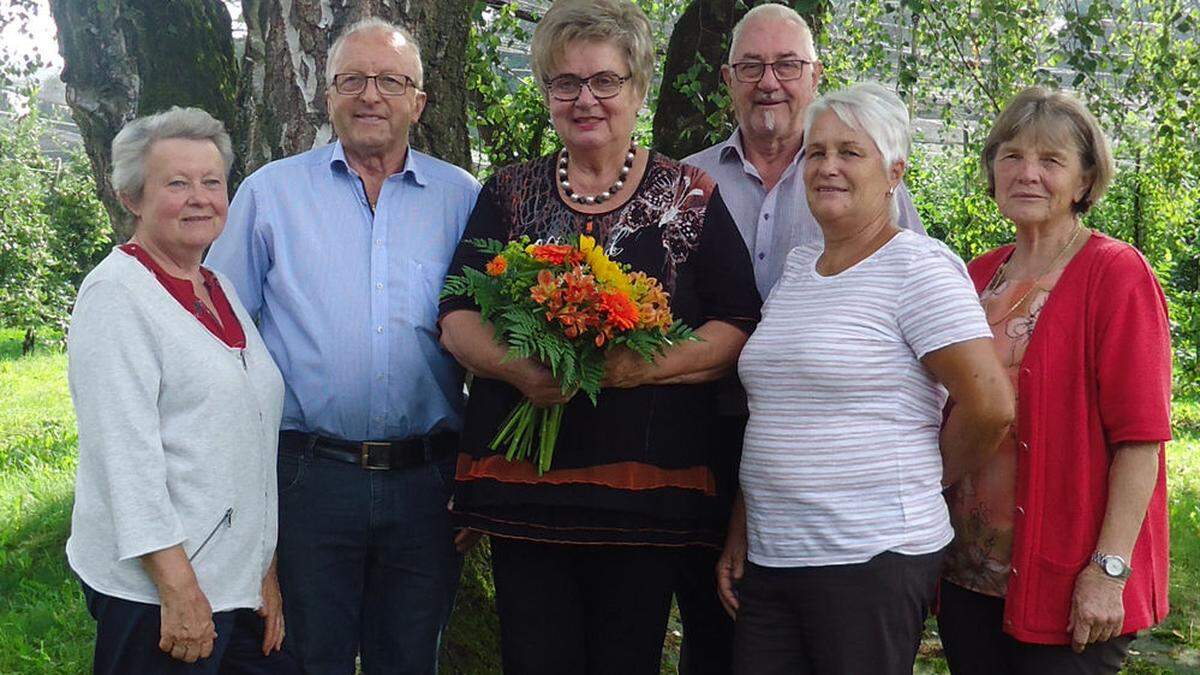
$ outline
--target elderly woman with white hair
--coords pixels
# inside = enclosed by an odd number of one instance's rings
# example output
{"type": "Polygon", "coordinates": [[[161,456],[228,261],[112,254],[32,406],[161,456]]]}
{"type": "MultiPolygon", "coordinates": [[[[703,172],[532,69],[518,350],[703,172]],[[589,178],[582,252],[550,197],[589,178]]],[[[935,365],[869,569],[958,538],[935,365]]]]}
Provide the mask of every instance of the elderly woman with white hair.
{"type": "Polygon", "coordinates": [[[934,599],[942,555],[953,535],[941,487],[993,451],[1013,416],[1007,380],[993,351],[991,334],[962,262],[942,243],[897,227],[895,193],[905,170],[910,125],[905,107],[894,94],[875,84],[861,84],[824,96],[811,105],[805,118],[804,175],[809,205],[822,230],[823,244],[798,247],[789,254],[782,277],[764,304],[763,320],[741,354],[738,371],[747,391],[750,413],[740,470],[742,496],[737,503],[717,575],[721,598],[736,616],[734,658],[737,673],[911,673],[926,612],[934,599]],[[957,403],[943,428],[941,414],[948,392],[957,403]]]}
{"type": "Polygon", "coordinates": [[[68,379],[78,421],[79,459],[68,559],[82,583],[88,609],[97,622],[94,673],[140,673],[292,672],[291,661],[280,652],[284,631],[281,599],[274,566],[276,530],[275,452],[283,395],[282,379],[254,325],[222,277],[200,265],[204,249],[222,232],[228,207],[227,176],[234,156],[223,124],[201,109],[176,108],[129,122],[112,141],[112,186],[136,220],[131,240],[113,250],[83,281],[72,316],[68,339],[68,379]]]}

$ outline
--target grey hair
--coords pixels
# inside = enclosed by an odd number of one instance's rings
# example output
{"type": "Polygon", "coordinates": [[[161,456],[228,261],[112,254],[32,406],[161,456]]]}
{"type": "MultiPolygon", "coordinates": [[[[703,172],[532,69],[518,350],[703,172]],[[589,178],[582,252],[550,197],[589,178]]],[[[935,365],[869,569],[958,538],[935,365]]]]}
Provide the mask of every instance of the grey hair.
{"type": "Polygon", "coordinates": [[[145,157],[154,142],[171,139],[208,140],[214,144],[220,154],[227,176],[234,160],[231,140],[222,122],[204,110],[192,107],[173,107],[163,112],[137,118],[127,123],[114,138],[111,145],[112,164],[111,182],[115,192],[136,201],[141,199],[145,178],[145,157]]]}
{"type": "MultiPolygon", "coordinates": [[[[897,161],[907,161],[911,142],[910,120],[907,108],[895,93],[875,82],[862,82],[821,96],[808,106],[804,121],[804,134],[807,139],[815,119],[827,111],[833,111],[844,124],[867,133],[881,154],[885,173],[897,161]]],[[[899,216],[899,207],[894,195],[890,202],[892,222],[897,223],[899,216]]]]}
{"type": "Polygon", "coordinates": [[[558,60],[569,43],[576,41],[613,42],[623,53],[629,66],[632,83],[642,97],[647,93],[656,63],[651,26],[644,12],[636,5],[628,0],[556,0],[537,24],[531,42],[532,68],[535,79],[541,84],[551,77],[558,60]]]}
{"type": "Polygon", "coordinates": [[[340,52],[350,37],[367,32],[384,32],[400,36],[406,46],[411,46],[417,59],[417,65],[416,84],[418,88],[423,87],[423,65],[420,46],[415,37],[404,27],[381,18],[372,16],[357,21],[344,28],[335,40],[326,55],[325,68],[325,81],[327,86],[332,86],[333,82],[335,63],[340,52]]]}
{"type": "Polygon", "coordinates": [[[759,18],[793,22],[801,28],[802,34],[803,47],[807,47],[815,57],[815,48],[811,30],[804,18],[792,8],[786,5],[774,3],[766,3],[752,8],[739,20],[732,30],[731,35],[727,62],[732,63],[735,56],[735,49],[745,26],[754,20],[759,18]]]}

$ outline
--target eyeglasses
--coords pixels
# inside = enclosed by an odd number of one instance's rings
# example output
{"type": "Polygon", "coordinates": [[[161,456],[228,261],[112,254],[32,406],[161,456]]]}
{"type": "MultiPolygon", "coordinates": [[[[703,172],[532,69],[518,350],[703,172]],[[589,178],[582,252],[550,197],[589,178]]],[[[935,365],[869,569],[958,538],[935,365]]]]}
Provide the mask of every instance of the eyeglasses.
{"type": "Polygon", "coordinates": [[[587,86],[593,97],[597,99],[607,99],[616,96],[620,91],[624,83],[629,80],[631,76],[622,76],[610,71],[603,71],[584,78],[573,75],[563,75],[543,81],[552,99],[564,102],[576,101],[581,94],[583,86],[587,86]]]}
{"type": "Polygon", "coordinates": [[[418,89],[416,83],[406,75],[392,74],[367,75],[359,73],[343,73],[333,76],[333,86],[337,93],[344,95],[359,95],[366,89],[369,80],[375,80],[377,89],[382,96],[402,96],[407,93],[408,88],[418,89]]]}
{"type": "Polygon", "coordinates": [[[730,64],[737,80],[743,83],[758,83],[765,74],[767,66],[771,68],[776,79],[780,81],[794,80],[801,77],[805,65],[809,65],[815,62],[802,59],[790,59],[771,62],[747,61],[730,64]]]}

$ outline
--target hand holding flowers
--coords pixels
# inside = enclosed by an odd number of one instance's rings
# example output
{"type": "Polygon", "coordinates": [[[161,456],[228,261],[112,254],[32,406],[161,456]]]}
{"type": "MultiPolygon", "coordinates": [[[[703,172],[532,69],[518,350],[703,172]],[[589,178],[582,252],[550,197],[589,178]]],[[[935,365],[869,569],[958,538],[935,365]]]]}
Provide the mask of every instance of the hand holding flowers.
{"type": "Polygon", "coordinates": [[[448,280],[441,296],[469,296],[479,305],[482,318],[494,326],[496,340],[509,347],[504,361],[529,358],[529,371],[515,383],[526,399],[506,418],[490,446],[504,451],[509,461],[531,459],[542,473],[549,469],[566,401],[581,389],[595,405],[601,386],[637,386],[637,373],[675,341],[697,339],[690,328],[672,318],[668,296],[657,280],[640,272],[633,272],[609,258],[590,236],[577,236],[565,244],[531,244],[527,237],[505,244],[492,240],[474,240],[469,243],[492,257],[482,272],[470,268],[448,280]]]}

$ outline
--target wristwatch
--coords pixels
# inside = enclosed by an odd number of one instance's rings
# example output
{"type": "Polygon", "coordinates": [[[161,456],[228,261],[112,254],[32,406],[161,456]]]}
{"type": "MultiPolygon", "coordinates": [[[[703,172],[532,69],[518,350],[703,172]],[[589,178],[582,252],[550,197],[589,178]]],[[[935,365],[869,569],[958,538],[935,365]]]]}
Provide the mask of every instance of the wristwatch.
{"type": "Polygon", "coordinates": [[[1105,554],[1098,551],[1092,556],[1091,561],[1098,565],[1105,575],[1113,579],[1124,580],[1128,579],[1131,573],[1131,568],[1124,558],[1118,555],[1105,554]]]}

